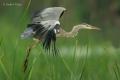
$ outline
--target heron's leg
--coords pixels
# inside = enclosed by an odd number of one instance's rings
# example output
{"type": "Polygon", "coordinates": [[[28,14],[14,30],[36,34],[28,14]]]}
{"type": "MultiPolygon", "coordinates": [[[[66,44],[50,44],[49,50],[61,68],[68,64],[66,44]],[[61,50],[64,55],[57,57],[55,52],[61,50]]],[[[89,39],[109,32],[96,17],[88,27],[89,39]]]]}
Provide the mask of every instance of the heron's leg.
{"type": "Polygon", "coordinates": [[[28,66],[28,63],[29,59],[28,61],[30,53],[33,48],[36,47],[36,46],[39,42],[39,40],[35,40],[35,42],[30,45],[26,50],[27,55],[26,55],[24,63],[24,72],[25,72],[28,66]]]}

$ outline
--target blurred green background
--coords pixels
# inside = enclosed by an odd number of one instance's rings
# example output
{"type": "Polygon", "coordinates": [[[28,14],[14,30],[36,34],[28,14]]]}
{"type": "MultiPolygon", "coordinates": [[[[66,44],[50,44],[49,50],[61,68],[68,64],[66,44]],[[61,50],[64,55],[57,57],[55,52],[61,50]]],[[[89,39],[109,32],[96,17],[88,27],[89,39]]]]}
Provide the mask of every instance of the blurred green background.
{"type": "Polygon", "coordinates": [[[120,36],[119,38],[120,30],[120,0],[0,0],[0,80],[119,80],[120,78],[120,58],[119,60],[120,52],[120,36]],[[60,55],[56,56],[52,56],[44,52],[44,51],[41,46],[41,44],[32,50],[29,60],[29,65],[28,69],[29,69],[25,74],[23,71],[23,64],[26,54],[26,48],[33,42],[32,39],[28,39],[24,40],[20,39],[20,36],[26,27],[26,26],[30,21],[33,14],[37,11],[48,7],[52,7],[53,6],[61,6],[66,8],[68,12],[65,12],[63,16],[60,20],[61,24],[61,27],[65,29],[66,31],[70,31],[74,25],[80,24],[83,23],[87,23],[95,26],[101,28],[101,31],[89,30],[81,30],[76,38],[58,38],[57,41],[57,47],[58,47],[60,51],[60,55]]]}

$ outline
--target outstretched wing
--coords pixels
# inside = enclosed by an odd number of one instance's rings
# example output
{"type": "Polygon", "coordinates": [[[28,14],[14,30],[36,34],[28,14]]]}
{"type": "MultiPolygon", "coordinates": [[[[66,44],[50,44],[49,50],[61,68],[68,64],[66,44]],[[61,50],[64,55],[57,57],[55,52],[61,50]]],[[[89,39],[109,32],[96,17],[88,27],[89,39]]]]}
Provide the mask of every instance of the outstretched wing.
{"type": "Polygon", "coordinates": [[[51,8],[47,8],[42,11],[37,12],[33,17],[32,19],[32,23],[38,23],[42,21],[53,20],[59,20],[59,19],[63,14],[66,9],[62,7],[49,7],[51,8]]]}
{"type": "Polygon", "coordinates": [[[46,50],[50,50],[51,46],[53,48],[51,49],[55,52],[53,53],[57,53],[57,50],[55,46],[56,38],[56,33],[60,32],[59,31],[59,25],[60,27],[59,19],[63,14],[65,10],[65,8],[61,7],[52,7],[44,9],[42,12],[39,12],[33,16],[32,21],[29,25],[28,23],[28,26],[26,30],[22,33],[21,37],[24,38],[33,37],[41,40],[43,44],[43,46],[46,50]]]}
{"type": "MultiPolygon", "coordinates": [[[[33,16],[32,21],[30,24],[29,23],[27,29],[25,29],[25,31],[21,34],[21,38],[24,38],[22,39],[31,37],[35,34],[32,34],[36,32],[33,30],[34,27],[35,29],[37,24],[37,26],[38,27],[38,26],[41,27],[40,25],[42,24],[42,27],[46,28],[44,29],[49,29],[47,30],[54,28],[54,26],[51,27],[47,25],[51,25],[51,24],[55,22],[53,21],[59,21],[59,19],[63,14],[66,9],[62,7],[49,7],[51,8],[47,8],[40,12],[38,12],[33,16]]],[[[38,29],[40,28],[37,28],[38,29]]]]}

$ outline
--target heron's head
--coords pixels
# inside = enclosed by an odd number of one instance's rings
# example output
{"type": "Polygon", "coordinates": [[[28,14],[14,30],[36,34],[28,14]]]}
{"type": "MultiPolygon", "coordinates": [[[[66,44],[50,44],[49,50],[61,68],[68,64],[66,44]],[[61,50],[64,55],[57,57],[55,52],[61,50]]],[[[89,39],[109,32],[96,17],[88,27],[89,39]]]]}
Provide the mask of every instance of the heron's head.
{"type": "Polygon", "coordinates": [[[84,23],[82,24],[75,26],[77,27],[78,26],[80,30],[81,29],[89,29],[92,30],[90,29],[100,30],[100,28],[94,26],[84,23]]]}

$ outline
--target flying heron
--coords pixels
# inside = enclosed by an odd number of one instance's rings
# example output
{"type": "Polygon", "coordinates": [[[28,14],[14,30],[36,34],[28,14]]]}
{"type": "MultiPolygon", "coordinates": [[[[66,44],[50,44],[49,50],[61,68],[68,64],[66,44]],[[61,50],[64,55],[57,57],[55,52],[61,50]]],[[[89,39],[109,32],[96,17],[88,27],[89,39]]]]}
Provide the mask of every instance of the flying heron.
{"type": "Polygon", "coordinates": [[[73,28],[70,32],[66,32],[65,30],[60,27],[60,22],[59,20],[60,18],[66,10],[64,7],[51,7],[47,8],[41,11],[36,13],[32,18],[32,19],[31,23],[28,24],[26,29],[25,30],[21,35],[21,39],[22,37],[23,39],[31,37],[35,39],[36,41],[36,43],[35,43],[30,46],[29,47],[27,50],[27,54],[24,64],[25,69],[24,69],[25,71],[27,67],[29,54],[32,48],[36,46],[36,44],[39,44],[37,43],[42,42],[43,46],[44,49],[48,51],[52,48],[53,53],[55,54],[57,53],[56,44],[55,45],[56,41],[56,37],[75,37],[80,29],[94,29],[99,30],[99,28],[89,25],[84,23],[84,24],[77,25],[73,27],[73,28]]]}

